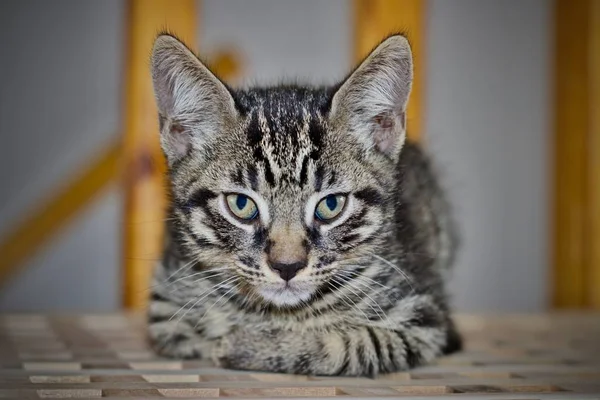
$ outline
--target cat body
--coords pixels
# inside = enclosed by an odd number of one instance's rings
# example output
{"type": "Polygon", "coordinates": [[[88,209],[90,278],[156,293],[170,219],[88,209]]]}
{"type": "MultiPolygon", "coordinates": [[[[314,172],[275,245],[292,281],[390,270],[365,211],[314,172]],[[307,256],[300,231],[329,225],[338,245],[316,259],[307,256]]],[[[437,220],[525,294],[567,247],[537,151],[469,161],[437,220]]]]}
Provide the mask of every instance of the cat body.
{"type": "Polygon", "coordinates": [[[369,375],[408,369],[460,348],[461,343],[450,316],[443,276],[453,261],[457,241],[449,209],[427,158],[417,144],[405,140],[405,112],[412,80],[412,63],[409,43],[401,36],[392,36],[378,46],[352,74],[337,86],[317,88],[294,85],[237,90],[226,87],[176,38],[162,34],[156,41],[151,62],[161,129],[161,144],[168,161],[171,202],[163,261],[156,272],[149,312],[149,337],[160,354],[181,358],[211,358],[219,365],[230,368],[319,375],[369,375]]]}

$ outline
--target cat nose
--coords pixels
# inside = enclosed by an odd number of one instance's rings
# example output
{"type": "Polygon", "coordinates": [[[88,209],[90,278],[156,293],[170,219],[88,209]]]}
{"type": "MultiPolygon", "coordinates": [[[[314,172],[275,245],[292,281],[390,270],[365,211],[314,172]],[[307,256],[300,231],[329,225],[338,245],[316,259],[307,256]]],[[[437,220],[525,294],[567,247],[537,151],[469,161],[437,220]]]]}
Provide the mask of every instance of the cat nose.
{"type": "Polygon", "coordinates": [[[284,281],[289,281],[296,276],[297,272],[306,267],[308,262],[305,260],[300,261],[291,263],[287,263],[273,262],[269,264],[271,268],[277,272],[284,281]]]}

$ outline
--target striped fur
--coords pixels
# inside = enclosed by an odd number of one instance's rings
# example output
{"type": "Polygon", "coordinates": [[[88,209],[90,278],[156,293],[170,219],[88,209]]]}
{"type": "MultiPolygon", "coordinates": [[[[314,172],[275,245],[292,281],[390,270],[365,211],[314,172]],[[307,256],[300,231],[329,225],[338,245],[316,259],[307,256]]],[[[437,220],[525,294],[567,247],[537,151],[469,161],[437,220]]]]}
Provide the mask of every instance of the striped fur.
{"type": "Polygon", "coordinates": [[[451,320],[442,276],[453,261],[457,241],[449,210],[426,156],[416,144],[405,142],[405,113],[412,77],[411,51],[404,37],[394,35],[385,41],[340,85],[327,88],[287,86],[234,90],[225,86],[178,39],[165,34],[157,39],[152,58],[154,83],[161,124],[161,142],[169,164],[171,203],[164,257],[156,272],[149,312],[149,336],[156,350],[165,355],[183,358],[211,357],[220,365],[232,368],[321,375],[368,375],[408,369],[460,348],[460,339],[451,320]],[[304,254],[308,265],[287,283],[269,267],[268,257],[275,247],[281,253],[304,254]],[[251,224],[239,222],[227,211],[224,196],[229,193],[242,193],[253,198],[259,210],[259,219],[251,224]],[[325,224],[313,218],[317,201],[334,192],[349,196],[343,212],[335,222],[325,224]]]}

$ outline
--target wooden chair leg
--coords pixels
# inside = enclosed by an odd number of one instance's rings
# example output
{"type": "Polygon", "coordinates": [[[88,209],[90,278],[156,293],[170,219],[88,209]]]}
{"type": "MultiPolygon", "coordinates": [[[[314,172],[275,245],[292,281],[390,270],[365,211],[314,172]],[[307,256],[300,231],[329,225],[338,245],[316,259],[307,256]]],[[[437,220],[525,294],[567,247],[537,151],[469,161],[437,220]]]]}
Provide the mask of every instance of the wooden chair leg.
{"type": "Polygon", "coordinates": [[[124,307],[132,309],[143,309],[147,302],[147,291],[155,264],[161,255],[166,203],[165,198],[165,184],[163,180],[165,165],[159,146],[158,133],[158,120],[149,68],[149,58],[154,40],[159,32],[167,30],[175,34],[191,46],[195,48],[197,10],[195,0],[130,0],[127,25],[128,39],[126,73],[126,85],[124,117],[125,131],[123,146],[125,177],[125,210],[124,214],[123,239],[124,307]]]}
{"type": "Polygon", "coordinates": [[[407,113],[408,127],[408,137],[414,140],[420,140],[422,132],[423,96],[424,53],[425,39],[425,26],[426,0],[354,0],[354,25],[355,61],[359,61],[364,57],[383,39],[388,35],[399,32],[407,35],[412,47],[415,72],[411,96],[407,113]]]}

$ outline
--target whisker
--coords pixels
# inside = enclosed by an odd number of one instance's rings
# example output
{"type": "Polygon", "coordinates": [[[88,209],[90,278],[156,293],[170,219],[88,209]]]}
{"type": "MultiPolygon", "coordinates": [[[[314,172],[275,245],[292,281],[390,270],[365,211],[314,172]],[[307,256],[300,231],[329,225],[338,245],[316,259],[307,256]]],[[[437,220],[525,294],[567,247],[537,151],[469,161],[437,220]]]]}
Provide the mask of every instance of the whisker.
{"type": "Polygon", "coordinates": [[[141,293],[154,289],[161,286],[166,283],[167,283],[165,287],[169,287],[170,285],[174,283],[175,282],[169,283],[168,282],[169,280],[177,274],[177,273],[182,272],[188,269],[192,266],[195,261],[196,260],[192,260],[181,267],[177,269],[165,279],[162,282],[158,282],[139,292],[141,293]]]}
{"type": "MultiPolygon", "coordinates": [[[[175,274],[170,274],[172,276],[160,282],[153,285],[147,290],[156,288],[161,286],[165,289],[172,285],[185,279],[191,278],[203,274],[212,273],[217,271],[221,271],[230,269],[232,268],[226,267],[221,268],[216,268],[204,271],[200,271],[190,275],[186,275],[179,278],[171,282],[167,281],[175,274]]],[[[201,280],[196,280],[189,283],[196,283],[201,280]]]]}
{"type": "MultiPolygon", "coordinates": [[[[354,309],[355,308],[355,304],[354,306],[349,303],[345,300],[345,296],[342,293],[338,292],[339,297],[340,295],[339,299],[343,301],[350,309],[354,309]]],[[[335,286],[331,285],[331,282],[327,282],[328,285],[335,290],[336,288],[335,286]]]]}
{"type": "Polygon", "coordinates": [[[403,271],[397,266],[391,262],[380,256],[376,254],[372,253],[370,253],[373,257],[385,263],[389,266],[391,267],[403,276],[408,283],[411,288],[411,293],[414,292],[414,287],[412,284],[412,279],[403,271]]]}
{"type": "MultiPolygon", "coordinates": [[[[223,275],[227,273],[227,271],[223,271],[219,272],[216,272],[213,274],[196,279],[189,283],[195,284],[202,281],[216,276],[223,275]]],[[[228,267],[227,269],[229,269],[228,267]]]]}
{"type": "MultiPolygon", "coordinates": [[[[358,307],[357,303],[353,301],[350,297],[343,293],[339,291],[338,290],[338,294],[348,299],[354,306],[353,308],[362,313],[365,318],[366,322],[370,320],[366,313],[359,307],[358,307]]],[[[339,285],[344,286],[344,283],[337,280],[336,277],[332,277],[332,280],[339,285]]],[[[349,289],[356,295],[356,291],[355,293],[350,287],[349,289]]]]}
{"type": "MultiPolygon", "coordinates": [[[[194,327],[195,330],[196,328],[200,323],[216,305],[222,299],[228,294],[238,287],[237,283],[217,299],[205,312],[202,316],[196,323],[194,327]]],[[[239,279],[239,276],[235,278],[239,279]]],[[[228,282],[231,283],[233,282],[228,282]]]]}
{"type": "Polygon", "coordinates": [[[392,290],[392,288],[381,283],[369,277],[354,271],[343,270],[338,272],[340,272],[340,274],[347,273],[351,273],[355,274],[354,279],[361,278],[361,279],[365,279],[371,282],[376,284],[381,287],[385,289],[392,290]]]}
{"type": "MultiPolygon", "coordinates": [[[[174,335],[176,327],[178,326],[181,321],[189,311],[190,311],[201,301],[215,291],[219,289],[221,285],[225,284],[225,281],[220,284],[215,286],[215,288],[201,297],[196,300],[179,318],[176,323],[175,323],[171,332],[171,335],[174,335]]],[[[194,299],[192,299],[178,310],[169,320],[170,321],[174,318],[177,313],[178,313],[194,299]]],[[[195,329],[197,325],[193,328],[195,329]]]]}
{"type": "MultiPolygon", "coordinates": [[[[353,284],[353,282],[348,279],[349,280],[342,280],[350,287],[348,288],[353,288],[357,290],[365,296],[371,301],[367,303],[372,310],[376,313],[379,318],[383,321],[383,316],[387,316],[383,310],[377,302],[367,293],[357,286],[353,284]],[[380,314],[378,310],[371,304],[371,302],[377,306],[381,312],[383,314],[380,314]]],[[[370,287],[366,285],[367,289],[370,287]]],[[[344,277],[340,277],[341,280],[344,277]]],[[[359,283],[358,280],[357,283],[359,283]]]]}
{"type": "Polygon", "coordinates": [[[178,320],[176,325],[183,319],[188,312],[192,309],[201,301],[209,295],[219,289],[223,285],[228,283],[237,278],[238,277],[231,277],[218,284],[211,290],[206,293],[207,291],[200,294],[199,297],[194,298],[181,307],[177,312],[173,314],[169,320],[170,321],[183,309],[190,303],[195,300],[197,300],[190,307],[178,320]]]}
{"type": "MultiPolygon", "coordinates": [[[[193,287],[194,284],[198,284],[199,283],[215,277],[220,276],[225,274],[225,272],[220,272],[212,275],[207,276],[200,278],[188,283],[187,282],[183,285],[187,287],[189,287],[187,288],[193,287]]],[[[169,293],[173,293],[176,291],[180,290],[180,286],[169,291],[169,293]]]]}
{"type": "Polygon", "coordinates": [[[178,273],[181,271],[182,272],[192,267],[196,260],[192,260],[189,262],[184,264],[184,265],[177,269],[164,280],[168,282],[171,278],[172,278],[178,273]]]}
{"type": "MultiPolygon", "coordinates": [[[[362,290],[357,286],[352,285],[349,281],[348,283],[352,286],[361,292],[375,304],[381,313],[381,314],[370,305],[372,309],[376,312],[381,321],[387,324],[389,329],[393,330],[391,321],[385,311],[381,307],[378,302],[373,299],[369,294],[362,290]],[[385,321],[383,320],[385,316],[385,321]]],[[[355,280],[356,283],[364,286],[368,290],[373,288],[363,281],[355,280]]]]}
{"type": "MultiPolygon", "coordinates": [[[[323,293],[319,287],[318,286],[315,290],[318,295],[322,298],[324,298],[323,293]]],[[[323,316],[324,314],[324,312],[322,308],[318,308],[320,309],[316,309],[319,314],[319,316],[323,316]]],[[[317,302],[316,304],[318,304],[317,302]]]]}
{"type": "MultiPolygon", "coordinates": [[[[364,323],[370,323],[370,320],[366,313],[358,306],[356,302],[353,301],[351,297],[344,293],[338,293],[341,295],[340,299],[347,305],[352,309],[353,309],[361,313],[364,317],[364,323]],[[351,303],[350,305],[345,299],[348,299],[351,303]]],[[[361,322],[361,319],[359,315],[356,321],[361,322]]]]}
{"type": "MultiPolygon", "coordinates": [[[[165,287],[168,287],[182,280],[183,280],[197,276],[202,274],[218,272],[219,271],[231,270],[232,269],[228,267],[224,267],[222,268],[212,269],[198,272],[193,274],[184,276],[177,279],[167,284],[165,287]]],[[[193,282],[197,282],[199,280],[197,280],[193,282]]]]}

